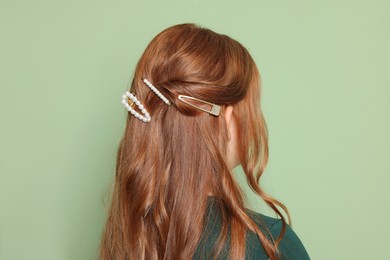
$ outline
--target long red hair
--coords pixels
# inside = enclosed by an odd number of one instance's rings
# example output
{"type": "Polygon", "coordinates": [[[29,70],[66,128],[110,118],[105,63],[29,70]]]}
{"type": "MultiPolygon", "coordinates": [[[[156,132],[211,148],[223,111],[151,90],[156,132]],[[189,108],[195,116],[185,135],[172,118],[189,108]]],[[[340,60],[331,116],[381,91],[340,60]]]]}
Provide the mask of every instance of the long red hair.
{"type": "Polygon", "coordinates": [[[107,220],[100,244],[99,255],[100,260],[125,259],[191,259],[200,240],[205,222],[204,216],[206,211],[208,194],[212,193],[220,199],[219,209],[222,217],[222,229],[213,253],[214,257],[220,254],[228,235],[228,226],[231,230],[230,259],[245,259],[245,235],[248,230],[256,233],[260,242],[271,259],[277,259],[278,253],[277,247],[284,234],[286,227],[285,218],[278,208],[283,209],[289,218],[288,211],[282,203],[266,194],[258,184],[268,160],[268,143],[267,130],[260,104],[260,76],[255,63],[247,50],[241,44],[229,37],[193,24],[179,24],[166,29],[157,35],[147,47],[137,65],[130,89],[144,105],[151,115],[151,122],[145,123],[128,113],[126,127],[118,149],[116,167],[116,173],[107,220]],[[235,180],[227,164],[227,152],[228,130],[223,116],[227,105],[232,105],[238,132],[238,155],[248,183],[252,190],[270,206],[283,221],[282,231],[276,241],[268,239],[245,210],[245,195],[235,180]],[[221,106],[221,114],[217,117],[201,111],[182,102],[176,97],[180,94],[189,95],[221,106]],[[145,77],[171,101],[172,105],[168,106],[142,82],[145,77]]]}

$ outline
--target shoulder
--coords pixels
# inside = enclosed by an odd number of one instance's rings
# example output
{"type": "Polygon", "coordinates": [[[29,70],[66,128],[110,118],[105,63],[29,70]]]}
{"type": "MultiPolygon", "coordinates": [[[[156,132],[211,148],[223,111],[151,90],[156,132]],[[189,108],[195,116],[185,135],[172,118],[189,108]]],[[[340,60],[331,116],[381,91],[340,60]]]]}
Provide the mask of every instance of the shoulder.
{"type": "MultiPolygon", "coordinates": [[[[305,260],[310,258],[302,242],[294,231],[290,225],[286,224],[286,231],[279,245],[279,250],[281,254],[281,259],[300,259],[305,260]]],[[[249,209],[246,210],[248,214],[256,223],[260,229],[264,232],[266,227],[269,230],[275,240],[279,237],[283,227],[283,223],[281,219],[270,217],[253,211],[249,209]]],[[[249,251],[253,251],[259,253],[264,252],[256,234],[252,232],[250,232],[247,237],[247,242],[249,247],[249,251]]],[[[251,255],[257,255],[256,253],[251,255]]]]}

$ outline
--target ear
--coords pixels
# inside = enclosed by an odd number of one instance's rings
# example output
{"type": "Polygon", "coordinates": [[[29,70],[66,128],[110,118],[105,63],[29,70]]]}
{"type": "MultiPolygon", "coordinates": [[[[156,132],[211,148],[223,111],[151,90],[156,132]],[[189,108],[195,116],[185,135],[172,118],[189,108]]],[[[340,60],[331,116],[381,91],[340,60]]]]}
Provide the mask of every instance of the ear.
{"type": "Polygon", "coordinates": [[[232,139],[231,138],[231,126],[232,128],[231,123],[233,121],[231,121],[233,109],[233,106],[230,106],[230,105],[226,107],[225,113],[225,117],[226,123],[228,130],[228,140],[232,139]]]}

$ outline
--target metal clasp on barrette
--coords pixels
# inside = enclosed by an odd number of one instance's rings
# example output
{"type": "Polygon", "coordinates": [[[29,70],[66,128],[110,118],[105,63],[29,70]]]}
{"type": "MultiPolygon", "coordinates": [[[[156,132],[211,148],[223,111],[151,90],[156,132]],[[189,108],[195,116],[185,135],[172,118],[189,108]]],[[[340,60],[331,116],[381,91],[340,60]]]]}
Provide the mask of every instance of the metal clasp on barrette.
{"type": "Polygon", "coordinates": [[[220,106],[203,100],[193,97],[185,95],[178,95],[178,99],[187,104],[193,107],[198,109],[216,116],[218,116],[220,112],[221,108],[220,106]],[[203,108],[195,105],[191,103],[184,99],[188,99],[197,101],[211,106],[211,109],[209,110],[203,108]]]}

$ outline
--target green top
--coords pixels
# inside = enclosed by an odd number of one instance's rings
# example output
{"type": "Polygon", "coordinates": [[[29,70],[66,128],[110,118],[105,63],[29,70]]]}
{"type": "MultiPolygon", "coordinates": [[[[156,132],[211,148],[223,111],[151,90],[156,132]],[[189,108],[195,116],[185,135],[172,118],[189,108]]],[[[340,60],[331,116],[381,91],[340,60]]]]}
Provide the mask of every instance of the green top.
{"type": "MultiPolygon", "coordinates": [[[[220,233],[221,227],[221,221],[218,210],[216,207],[216,198],[210,195],[208,198],[206,215],[207,223],[200,241],[195,252],[193,259],[211,259],[210,255],[220,233]]],[[[288,224],[287,224],[285,233],[279,245],[279,250],[281,253],[281,259],[286,259],[295,260],[293,259],[305,260],[310,258],[304,246],[296,234],[288,224]]],[[[246,254],[245,259],[269,259],[256,234],[252,231],[248,231],[246,237],[246,254]]],[[[280,233],[282,228],[282,223],[281,219],[269,217],[251,210],[247,208],[247,212],[258,225],[261,230],[264,230],[260,224],[261,220],[270,231],[275,240],[276,240],[280,233]]],[[[230,243],[230,228],[229,228],[227,241],[218,259],[227,259],[228,253],[228,246],[230,243]]]]}

